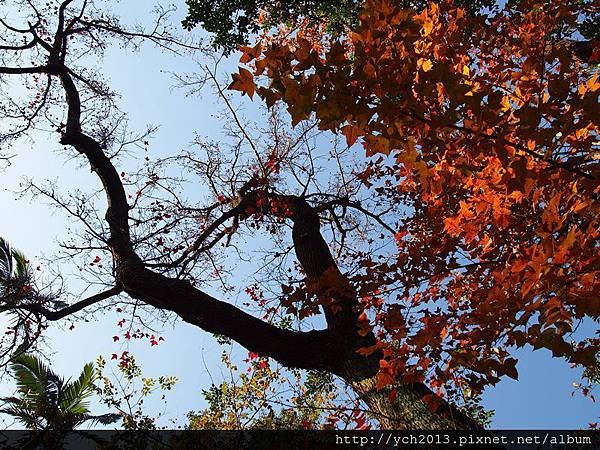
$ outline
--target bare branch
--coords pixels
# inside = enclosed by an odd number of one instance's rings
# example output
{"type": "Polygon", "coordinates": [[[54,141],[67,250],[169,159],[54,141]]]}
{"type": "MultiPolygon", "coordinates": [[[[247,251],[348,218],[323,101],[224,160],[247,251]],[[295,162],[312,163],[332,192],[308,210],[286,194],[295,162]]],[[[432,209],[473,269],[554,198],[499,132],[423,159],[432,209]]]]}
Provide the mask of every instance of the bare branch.
{"type": "Polygon", "coordinates": [[[114,287],[112,288],[89,297],[64,308],[54,311],[35,304],[21,305],[15,308],[28,311],[36,314],[40,314],[50,321],[56,321],[82,310],[85,308],[122,293],[122,288],[118,287],[114,287]]]}

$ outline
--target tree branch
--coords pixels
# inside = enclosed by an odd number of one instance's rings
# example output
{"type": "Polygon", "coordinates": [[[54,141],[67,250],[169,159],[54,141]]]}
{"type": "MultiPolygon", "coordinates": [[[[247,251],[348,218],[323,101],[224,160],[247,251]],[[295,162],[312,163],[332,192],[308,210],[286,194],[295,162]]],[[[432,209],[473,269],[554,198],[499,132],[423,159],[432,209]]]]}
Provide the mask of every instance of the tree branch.
{"type": "Polygon", "coordinates": [[[75,313],[87,307],[114,296],[122,292],[122,288],[117,286],[89,297],[74,304],[56,311],[53,311],[38,305],[27,305],[19,306],[16,308],[43,315],[47,320],[56,321],[75,313]]]}
{"type": "Polygon", "coordinates": [[[157,308],[174,312],[184,320],[209,332],[229,337],[245,347],[262,355],[272,357],[288,367],[325,370],[338,374],[344,373],[350,357],[354,355],[354,348],[348,345],[347,339],[341,339],[329,330],[302,332],[281,329],[244,312],[231,304],[218,300],[192,286],[188,281],[170,278],[154,272],[145,267],[139,256],[134,252],[129,230],[128,215],[129,207],[123,185],[116,169],[97,141],[82,132],[80,123],[81,107],[78,91],[65,67],[56,70],[65,91],[68,110],[66,127],[61,139],[61,144],[70,145],[87,158],[92,170],[101,179],[108,202],[108,206],[105,217],[109,225],[110,237],[108,245],[114,255],[116,279],[123,291],[131,296],[157,308]],[[332,357],[331,348],[337,349],[332,357]]]}
{"type": "Polygon", "coordinates": [[[48,66],[26,67],[6,67],[0,66],[0,74],[25,74],[44,73],[48,73],[48,66]]]}

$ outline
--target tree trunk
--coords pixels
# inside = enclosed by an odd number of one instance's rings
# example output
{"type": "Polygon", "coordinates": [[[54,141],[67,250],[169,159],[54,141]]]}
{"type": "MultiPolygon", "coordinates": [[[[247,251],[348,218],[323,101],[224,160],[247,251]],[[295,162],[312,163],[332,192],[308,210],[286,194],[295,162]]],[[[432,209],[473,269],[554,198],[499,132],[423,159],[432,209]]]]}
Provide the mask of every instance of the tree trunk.
{"type": "Polygon", "coordinates": [[[377,390],[376,385],[376,376],[348,383],[359,395],[369,408],[369,415],[380,423],[382,429],[411,430],[474,430],[482,428],[479,424],[456,408],[438,397],[437,407],[432,407],[437,401],[432,401],[429,405],[422,399],[428,395],[434,395],[428,387],[421,383],[403,384],[399,383],[377,390]]]}

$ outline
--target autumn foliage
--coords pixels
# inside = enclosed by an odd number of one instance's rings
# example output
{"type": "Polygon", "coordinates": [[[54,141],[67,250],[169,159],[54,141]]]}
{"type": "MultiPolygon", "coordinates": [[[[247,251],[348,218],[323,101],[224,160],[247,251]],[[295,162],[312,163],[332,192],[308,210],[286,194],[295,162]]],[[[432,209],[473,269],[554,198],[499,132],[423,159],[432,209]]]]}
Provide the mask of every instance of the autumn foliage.
{"type": "MultiPolygon", "coordinates": [[[[97,182],[80,193],[71,183],[24,181],[18,193],[51,202],[79,225],[62,240],[46,281],[18,269],[19,256],[6,246],[5,292],[0,311],[13,319],[0,342],[0,364],[31,348],[50,322],[88,318],[94,311],[116,310],[119,332],[106,340],[120,346],[140,338],[161,349],[161,339],[144,316],[164,322],[170,313],[193,326],[244,347],[249,353],[245,392],[225,384],[209,392],[210,409],[197,417],[201,426],[219,423],[234,428],[246,411],[274,426],[338,427],[329,417],[295,414],[302,404],[294,401],[283,416],[267,408],[264,395],[281,384],[269,358],[291,371],[307,370],[327,377],[322,397],[308,407],[337,409],[330,394],[334,375],[366,405],[369,418],[390,429],[479,429],[490,414],[477,408],[480,390],[506,376],[517,378],[516,348],[545,348],[574,366],[585,367],[584,377],[592,382],[599,357],[600,286],[598,100],[599,93],[598,1],[510,0],[491,6],[491,0],[380,0],[298,3],[301,9],[283,10],[296,0],[280,2],[260,14],[266,27],[288,19],[295,24],[266,32],[254,46],[242,48],[241,66],[229,86],[272,109],[263,124],[244,119],[218,80],[218,56],[200,67],[198,77],[176,76],[192,92],[212,84],[226,112],[217,116],[225,133],[214,140],[197,137],[191,149],[152,156],[148,140],[155,128],[132,134],[103,73],[102,58],[110,41],[138,49],[144,41],[177,54],[208,55],[194,37],[177,38],[168,25],[173,8],[157,8],[151,27],[127,27],[95,1],[8,1],[12,17],[0,20],[0,81],[11,87],[0,95],[0,111],[6,122],[0,131],[3,146],[56,131],[55,141],[88,166],[97,182]],[[61,275],[64,271],[95,292],[90,295],[65,292],[61,275]],[[334,36],[321,7],[327,3],[343,14],[334,36]],[[242,395],[233,415],[222,414],[220,400],[242,395]]],[[[221,22],[220,2],[192,2],[217,14],[189,22],[215,26],[223,38],[245,38],[249,22],[221,22]]],[[[111,355],[125,376],[139,378],[126,347],[111,355]]],[[[341,423],[367,425],[362,406],[355,403],[341,423]]],[[[128,407],[132,429],[154,424],[128,407]]],[[[237,11],[264,5],[262,0],[228,2],[237,11]]],[[[108,402],[117,408],[119,400],[106,385],[108,402]]],[[[151,391],[154,381],[142,381],[142,393],[151,391]]],[[[9,163],[12,156],[0,152],[0,162],[9,163]]],[[[318,380],[298,375],[298,384],[318,380]]]]}
{"type": "Polygon", "coordinates": [[[315,116],[321,129],[343,134],[349,147],[360,142],[371,162],[358,176],[375,194],[395,203],[403,218],[396,229],[395,248],[383,258],[363,253],[360,263],[363,269],[350,280],[362,298],[361,333],[375,332],[377,344],[360,352],[382,351],[378,387],[393,383],[400,374],[404,381],[427,380],[434,386],[467,382],[476,389],[497,381],[502,374],[517,378],[516,360],[509,355],[518,347],[546,348],[573,364],[587,366],[594,362],[600,343],[586,321],[600,317],[599,184],[600,170],[598,48],[586,60],[575,54],[571,44],[584,3],[521,1],[486,19],[470,16],[450,2],[432,3],[420,13],[395,7],[392,0],[368,0],[361,15],[359,27],[340,38],[330,38],[319,27],[304,25],[265,37],[255,47],[243,47],[242,67],[230,87],[252,97],[256,93],[269,107],[280,101],[285,104],[294,124],[315,116]]]}

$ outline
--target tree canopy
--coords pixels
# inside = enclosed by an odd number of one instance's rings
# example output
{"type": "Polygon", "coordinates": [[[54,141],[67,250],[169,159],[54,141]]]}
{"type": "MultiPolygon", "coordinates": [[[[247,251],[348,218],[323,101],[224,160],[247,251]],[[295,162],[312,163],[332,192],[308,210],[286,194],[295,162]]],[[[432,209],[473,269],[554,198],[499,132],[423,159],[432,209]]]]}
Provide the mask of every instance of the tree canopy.
{"type": "MultiPolygon", "coordinates": [[[[332,1],[328,0],[288,0],[277,2],[258,0],[223,0],[217,1],[195,0],[186,0],[189,11],[182,25],[189,29],[199,25],[207,31],[213,34],[213,44],[217,47],[229,52],[244,44],[248,43],[252,35],[280,24],[291,24],[307,19],[314,24],[325,20],[327,31],[336,35],[342,34],[347,27],[352,28],[358,24],[360,13],[365,2],[361,0],[332,1]]],[[[600,16],[595,9],[591,0],[580,1],[582,16],[579,21],[578,31],[584,39],[595,39],[599,38],[600,16]]],[[[469,16],[482,16],[491,15],[499,9],[499,3],[494,0],[456,0],[455,4],[463,8],[469,16]]],[[[395,0],[393,5],[420,11],[428,4],[428,0],[395,0]]],[[[508,6],[518,6],[519,0],[507,1],[508,6]]]]}
{"type": "Polygon", "coordinates": [[[432,4],[418,14],[384,1],[368,2],[357,29],[345,38],[322,41],[320,32],[309,26],[292,35],[286,32],[244,50],[242,61],[250,62],[255,74],[241,68],[230,87],[251,96],[256,91],[270,106],[281,99],[286,105],[294,124],[315,115],[320,128],[343,134],[349,147],[360,139],[368,156],[378,156],[358,177],[380,194],[413,211],[395,230],[396,253],[386,258],[363,255],[364,272],[354,278],[366,307],[375,313],[375,324],[363,315],[364,334],[375,325],[383,339],[365,353],[381,347],[390,357],[380,375],[380,385],[391,383],[398,372],[405,374],[409,361],[422,360],[419,372],[427,372],[432,361],[445,361],[437,371],[443,385],[461,368],[468,368],[485,376],[504,373],[516,379],[515,361],[505,349],[529,344],[546,348],[576,364],[593,365],[599,341],[592,337],[570,345],[563,337],[572,335],[573,323],[585,317],[598,318],[598,149],[598,69],[573,56],[568,39],[578,28],[582,5],[545,5],[524,1],[498,15],[490,24],[469,18],[461,8],[432,4]],[[269,84],[256,86],[253,77],[265,74],[269,84]],[[410,306],[421,306],[420,314],[403,311],[410,306]],[[385,292],[396,292],[394,303],[385,292]],[[399,349],[392,342],[403,342],[399,349]]]}
{"type": "MultiPolygon", "coordinates": [[[[201,64],[198,77],[178,79],[192,89],[211,83],[229,115],[223,124],[230,139],[216,142],[198,137],[191,149],[154,158],[140,157],[136,168],[123,169],[128,151],[146,152],[152,132],[131,134],[108,82],[87,61],[101,56],[111,39],[135,47],[147,40],[168,51],[207,55],[206,50],[191,38],[178,39],[164,23],[170,11],[160,8],[152,28],[128,28],[94,1],[16,2],[18,23],[0,20],[0,81],[21,80],[24,93],[3,92],[2,113],[6,119],[0,140],[8,143],[40,128],[56,130],[57,141],[92,170],[106,202],[96,202],[97,190],[63,196],[58,185],[26,182],[23,191],[49,200],[80,222],[82,232],[61,244],[62,251],[100,291],[66,305],[55,302],[62,294],[40,295],[37,287],[21,302],[2,301],[2,308],[19,318],[7,334],[12,350],[30,333],[26,330],[101,306],[134,316],[139,309],[175,315],[187,323],[245,347],[262,362],[271,357],[285,367],[334,374],[356,393],[383,427],[403,429],[476,429],[482,425],[448,399],[475,396],[504,376],[518,378],[514,349],[526,346],[548,349],[577,367],[595,367],[600,343],[596,331],[577,325],[598,320],[600,284],[598,114],[598,50],[590,25],[599,15],[593,2],[516,1],[480,14],[486,2],[464,2],[472,10],[450,2],[400,4],[389,0],[337,4],[346,15],[326,19],[328,3],[293,2],[288,9],[255,3],[190,3],[189,28],[198,23],[217,34],[216,45],[231,46],[260,28],[248,17],[264,6],[271,20],[256,44],[242,47],[241,65],[228,88],[264,102],[270,116],[265,126],[251,127],[236,110],[213,65],[201,64]],[[237,287],[247,299],[238,306],[231,300],[238,280],[226,277],[247,261],[256,279],[237,287]],[[270,244],[259,258],[253,251],[262,239],[270,244]],[[236,23],[232,13],[241,9],[248,11],[236,23]]],[[[113,340],[141,337],[157,345],[155,333],[130,327],[113,340]]],[[[195,418],[202,423],[217,420],[208,412],[195,418]]]]}
{"type": "MultiPolygon", "coordinates": [[[[281,2],[275,2],[259,0],[226,1],[187,0],[188,14],[182,25],[187,28],[192,28],[199,25],[214,35],[213,43],[216,47],[221,48],[228,52],[235,49],[240,45],[247,44],[252,35],[264,29],[281,24],[291,24],[307,19],[313,24],[323,20],[327,21],[327,31],[337,36],[348,27],[352,28],[357,25],[363,4],[363,0],[344,0],[340,1],[322,0],[288,0],[281,2]]],[[[470,14],[482,13],[485,9],[494,6],[495,0],[462,0],[457,3],[464,6],[470,14]]],[[[408,8],[421,9],[427,4],[427,0],[403,0],[397,3],[408,8]]]]}

